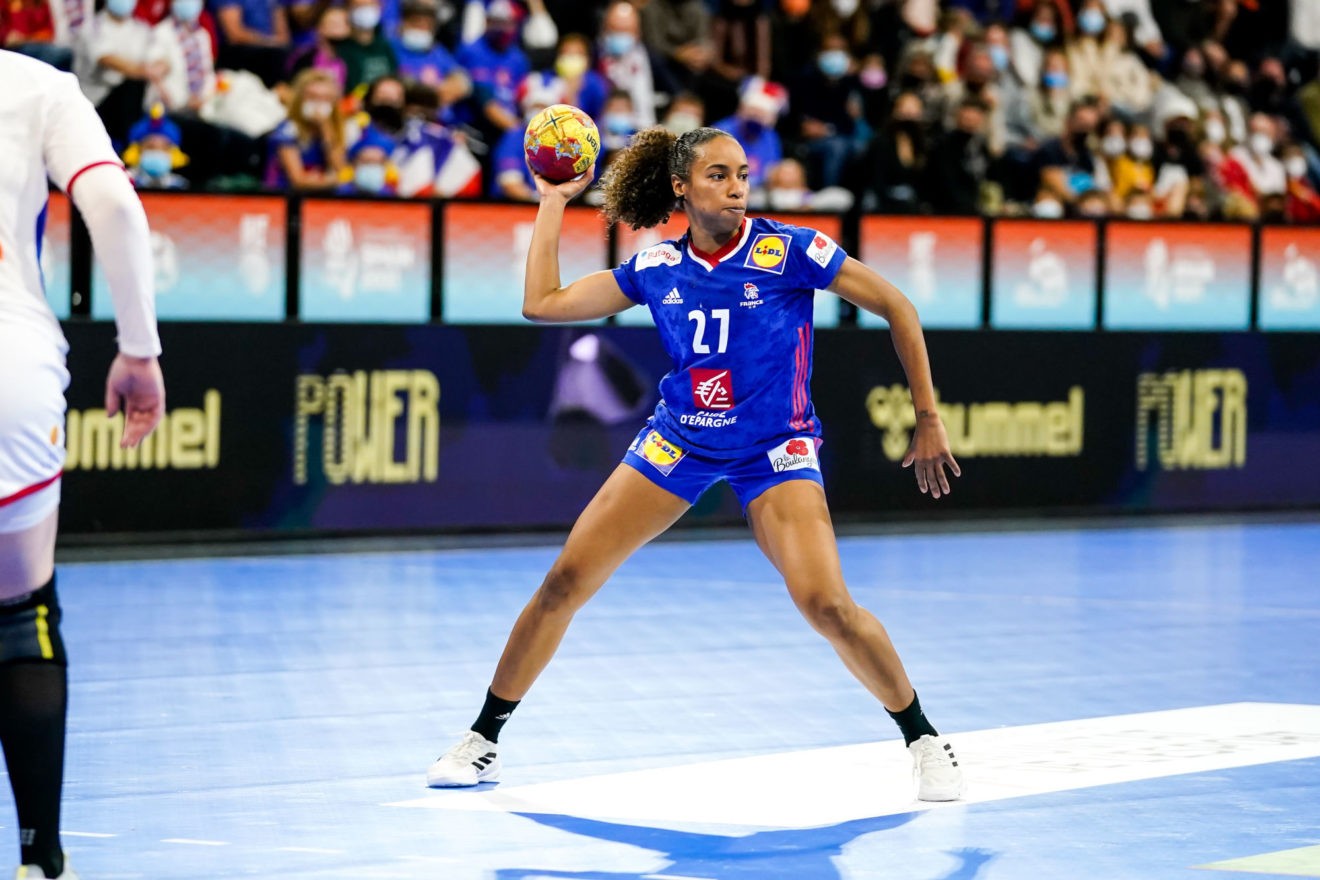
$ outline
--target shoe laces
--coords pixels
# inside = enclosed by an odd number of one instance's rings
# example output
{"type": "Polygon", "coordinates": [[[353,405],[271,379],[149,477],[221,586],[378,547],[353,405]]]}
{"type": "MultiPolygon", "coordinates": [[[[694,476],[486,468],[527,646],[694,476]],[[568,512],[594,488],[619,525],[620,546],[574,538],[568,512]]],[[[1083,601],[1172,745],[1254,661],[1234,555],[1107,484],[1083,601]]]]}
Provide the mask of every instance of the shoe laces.
{"type": "Polygon", "coordinates": [[[492,744],[479,734],[474,731],[468,731],[464,736],[462,741],[445,756],[465,765],[477,758],[484,755],[489,751],[492,744]]]}
{"type": "Polygon", "coordinates": [[[948,752],[944,749],[942,743],[936,738],[928,735],[920,738],[915,744],[917,748],[917,763],[920,768],[931,764],[940,765],[947,764],[951,762],[948,752]]]}

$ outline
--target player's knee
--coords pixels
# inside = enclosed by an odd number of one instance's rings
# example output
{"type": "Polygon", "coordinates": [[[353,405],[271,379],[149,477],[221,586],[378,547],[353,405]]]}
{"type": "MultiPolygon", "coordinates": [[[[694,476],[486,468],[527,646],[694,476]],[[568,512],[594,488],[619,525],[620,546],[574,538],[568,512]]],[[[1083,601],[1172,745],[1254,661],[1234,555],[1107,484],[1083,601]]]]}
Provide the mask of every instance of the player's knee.
{"type": "Polygon", "coordinates": [[[814,629],[830,640],[848,637],[855,628],[857,607],[848,596],[831,593],[815,593],[798,604],[802,613],[814,629]]]}
{"type": "Polygon", "coordinates": [[[53,576],[50,581],[35,591],[0,603],[0,664],[15,662],[47,662],[63,665],[67,662],[60,627],[61,613],[55,590],[55,580],[53,576]]]}
{"type": "Polygon", "coordinates": [[[581,573],[575,566],[556,562],[547,575],[535,597],[538,610],[546,614],[574,613],[584,602],[587,593],[581,573]]]}

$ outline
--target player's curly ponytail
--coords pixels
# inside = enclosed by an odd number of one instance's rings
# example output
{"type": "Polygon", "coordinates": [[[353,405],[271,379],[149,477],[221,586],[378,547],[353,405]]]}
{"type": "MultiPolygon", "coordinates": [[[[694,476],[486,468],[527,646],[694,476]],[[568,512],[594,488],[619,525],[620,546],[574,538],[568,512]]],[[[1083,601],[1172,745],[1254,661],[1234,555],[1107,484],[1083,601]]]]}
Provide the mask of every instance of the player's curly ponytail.
{"type": "Polygon", "coordinates": [[[603,212],[608,223],[624,222],[634,229],[653,227],[665,222],[680,205],[673,192],[671,175],[687,180],[698,148],[717,137],[731,135],[719,129],[702,127],[677,136],[663,127],[651,127],[637,133],[629,146],[613,159],[601,182],[604,197],[603,212]]]}

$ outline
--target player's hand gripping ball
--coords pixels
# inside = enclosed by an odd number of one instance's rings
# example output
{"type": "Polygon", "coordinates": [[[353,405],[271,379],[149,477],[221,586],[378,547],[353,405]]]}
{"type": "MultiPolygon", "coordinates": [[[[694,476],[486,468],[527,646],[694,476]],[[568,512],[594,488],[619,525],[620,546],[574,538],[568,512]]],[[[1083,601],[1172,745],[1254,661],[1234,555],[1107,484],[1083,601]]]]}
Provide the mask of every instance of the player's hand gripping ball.
{"type": "Polygon", "coordinates": [[[529,123],[526,131],[524,144],[527,160],[533,171],[552,182],[560,183],[578,176],[592,166],[600,151],[600,136],[594,121],[581,109],[565,104],[554,104],[537,113],[529,123]]]}

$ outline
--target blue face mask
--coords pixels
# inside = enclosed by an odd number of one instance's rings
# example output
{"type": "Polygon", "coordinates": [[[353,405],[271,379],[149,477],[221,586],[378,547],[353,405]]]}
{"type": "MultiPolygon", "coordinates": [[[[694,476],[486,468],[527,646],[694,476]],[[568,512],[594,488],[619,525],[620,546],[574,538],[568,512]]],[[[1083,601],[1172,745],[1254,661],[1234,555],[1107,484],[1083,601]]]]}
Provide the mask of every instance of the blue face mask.
{"type": "Polygon", "coordinates": [[[1031,33],[1039,43],[1049,43],[1053,41],[1056,35],[1056,31],[1053,25],[1033,22],[1030,27],[1031,33]]]}
{"type": "Polygon", "coordinates": [[[1045,86],[1052,88],[1066,88],[1069,83],[1069,76],[1066,72],[1049,71],[1044,74],[1042,79],[1045,86]]]}
{"type": "Polygon", "coordinates": [[[386,169],[384,165],[372,163],[355,167],[354,178],[356,187],[364,192],[379,193],[386,187],[386,169]]]}
{"type": "Polygon", "coordinates": [[[996,70],[1003,70],[1007,68],[1010,60],[1009,50],[1001,45],[995,44],[988,47],[989,55],[996,70]]]}
{"type": "Polygon", "coordinates": [[[846,51],[837,49],[822,52],[818,57],[818,64],[822,72],[827,76],[833,78],[841,77],[847,72],[850,62],[850,56],[846,51]]]}
{"type": "Polygon", "coordinates": [[[190,23],[197,21],[203,8],[203,4],[202,0],[174,0],[171,7],[172,13],[174,17],[183,22],[190,23]]]}
{"type": "Polygon", "coordinates": [[[136,0],[107,0],[106,8],[113,16],[121,18],[127,17],[131,15],[136,5],[136,0]]]}
{"type": "Polygon", "coordinates": [[[149,149],[142,151],[139,160],[139,167],[143,173],[153,178],[162,178],[171,172],[173,165],[172,154],[164,150],[149,149]]]}
{"type": "Polygon", "coordinates": [[[627,114],[609,113],[604,115],[603,120],[604,126],[607,132],[613,135],[622,136],[629,136],[635,132],[635,127],[631,116],[627,114]]]}
{"type": "Polygon", "coordinates": [[[635,38],[631,34],[619,32],[613,32],[605,35],[603,39],[604,48],[607,54],[613,57],[619,57],[631,51],[635,45],[635,38]]]}
{"type": "Polygon", "coordinates": [[[1100,11],[1093,8],[1089,8],[1080,13],[1078,20],[1079,27],[1083,33],[1090,35],[1098,34],[1104,29],[1105,23],[1105,15],[1100,11]]]}

